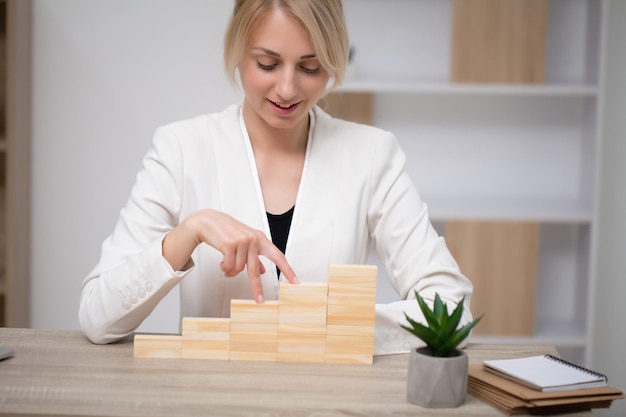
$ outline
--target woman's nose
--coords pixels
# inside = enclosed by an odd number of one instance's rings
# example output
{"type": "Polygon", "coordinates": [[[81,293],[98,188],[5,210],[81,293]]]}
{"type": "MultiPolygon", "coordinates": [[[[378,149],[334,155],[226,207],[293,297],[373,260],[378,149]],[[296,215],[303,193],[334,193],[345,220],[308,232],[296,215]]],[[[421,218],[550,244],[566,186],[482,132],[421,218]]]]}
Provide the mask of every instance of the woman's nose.
{"type": "Polygon", "coordinates": [[[281,74],[276,86],[276,90],[277,94],[282,100],[289,101],[295,97],[297,93],[297,89],[295,75],[293,70],[284,70],[281,74]]]}

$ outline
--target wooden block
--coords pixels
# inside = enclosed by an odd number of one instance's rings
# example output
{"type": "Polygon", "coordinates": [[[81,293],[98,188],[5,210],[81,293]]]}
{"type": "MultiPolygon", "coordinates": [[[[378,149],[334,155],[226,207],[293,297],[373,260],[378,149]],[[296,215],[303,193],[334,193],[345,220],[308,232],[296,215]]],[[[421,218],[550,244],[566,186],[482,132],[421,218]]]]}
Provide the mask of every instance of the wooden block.
{"type": "Polygon", "coordinates": [[[373,350],[373,323],[375,299],[376,266],[338,266],[334,271],[336,275],[331,279],[336,289],[336,297],[329,300],[329,283],[281,284],[279,301],[268,301],[260,305],[251,300],[231,300],[231,319],[184,317],[181,336],[147,335],[137,335],[135,339],[134,355],[138,357],[164,357],[272,361],[321,363],[326,361],[328,313],[329,307],[340,324],[331,327],[331,339],[334,344],[329,352],[328,361],[354,363],[366,363],[368,352],[366,348],[371,338],[373,350]],[[345,342],[352,343],[352,348],[341,347],[345,342]],[[344,339],[349,334],[355,335],[354,339],[344,339]]]}
{"type": "Polygon", "coordinates": [[[190,337],[182,336],[182,342],[183,352],[186,348],[186,346],[190,348],[201,349],[228,351],[230,343],[230,332],[216,332],[212,333],[207,333],[206,335],[194,337],[190,337]]]}
{"type": "Polygon", "coordinates": [[[204,359],[225,360],[229,360],[230,342],[230,319],[226,318],[207,318],[185,317],[182,323],[182,336],[183,334],[181,357],[185,359],[204,359]]]}
{"type": "Polygon", "coordinates": [[[277,339],[271,340],[267,339],[260,341],[256,338],[246,337],[239,337],[235,336],[231,341],[230,348],[230,353],[236,352],[245,353],[253,353],[274,354],[274,359],[278,348],[277,343],[277,339]]]}
{"type": "Polygon", "coordinates": [[[335,294],[328,299],[328,305],[346,305],[357,306],[362,308],[367,307],[373,307],[375,304],[375,293],[370,296],[364,294],[352,296],[348,294],[335,294]]]}
{"type": "Polygon", "coordinates": [[[543,83],[545,79],[546,45],[548,0],[455,0],[453,4],[451,78],[454,82],[528,83],[543,83]]]}
{"type": "Polygon", "coordinates": [[[347,303],[329,303],[327,310],[327,316],[339,316],[343,315],[350,316],[356,316],[360,318],[373,318],[375,314],[375,302],[365,303],[360,303],[356,300],[352,300],[347,303]]]}
{"type": "Polygon", "coordinates": [[[278,323],[240,323],[231,321],[230,348],[230,360],[237,360],[276,361],[278,345],[278,323]]]}
{"type": "Polygon", "coordinates": [[[332,324],[327,324],[326,331],[327,335],[352,336],[373,336],[375,332],[375,327],[373,323],[364,324],[362,325],[357,323],[353,324],[334,324],[330,323],[332,324]]]}
{"type": "Polygon", "coordinates": [[[279,317],[279,324],[303,324],[320,325],[324,326],[326,323],[326,314],[310,314],[306,312],[299,312],[291,314],[281,314],[279,317]]]}
{"type": "Polygon", "coordinates": [[[485,314],[479,325],[473,330],[474,334],[517,335],[533,335],[534,329],[535,295],[539,240],[539,227],[537,223],[511,222],[459,222],[446,222],[444,235],[449,248],[459,265],[461,270],[473,283],[474,289],[471,301],[471,309],[475,317],[485,314]]]}
{"type": "Polygon", "coordinates": [[[260,304],[252,300],[241,300],[233,299],[231,302],[231,323],[238,322],[275,324],[278,323],[278,310],[279,302],[271,300],[260,304]]]}
{"type": "Polygon", "coordinates": [[[230,336],[226,335],[227,339],[223,340],[197,339],[187,339],[183,337],[182,343],[181,356],[184,359],[199,359],[222,360],[229,360],[230,354],[230,336]]]}
{"type": "Polygon", "coordinates": [[[372,278],[375,280],[377,276],[377,265],[331,265],[329,268],[329,283],[333,282],[335,278],[340,277],[347,277],[358,278],[356,277],[372,278]]]}
{"type": "Polygon", "coordinates": [[[329,286],[328,293],[329,298],[342,295],[356,297],[362,296],[375,298],[376,292],[377,270],[377,266],[373,265],[330,265],[329,270],[328,284],[329,286]]]}
{"type": "Polygon", "coordinates": [[[328,334],[326,342],[326,347],[325,362],[330,363],[373,364],[374,339],[374,335],[362,336],[354,336],[336,335],[328,334]]]}
{"type": "Polygon", "coordinates": [[[375,315],[375,303],[368,306],[334,305],[329,305],[328,308],[327,325],[337,324],[354,325],[374,325],[375,315]]]}
{"type": "Polygon", "coordinates": [[[277,362],[284,362],[307,363],[325,363],[325,357],[324,353],[298,352],[281,352],[279,351],[277,355],[277,362]]]}
{"type": "Polygon", "coordinates": [[[277,340],[278,334],[278,324],[252,323],[235,323],[231,323],[231,331],[230,335],[231,343],[231,349],[235,341],[244,342],[248,341],[261,344],[267,342],[273,342],[277,340]]]}
{"type": "Polygon", "coordinates": [[[326,335],[306,335],[282,334],[278,335],[279,342],[282,346],[282,351],[301,351],[312,348],[316,352],[325,352],[326,335]]]}
{"type": "Polygon", "coordinates": [[[356,288],[356,293],[358,294],[362,292],[367,295],[371,293],[372,287],[376,282],[376,276],[372,277],[366,277],[343,275],[336,276],[333,276],[331,281],[329,281],[329,295],[333,289],[340,292],[356,288]]]}
{"type": "Polygon", "coordinates": [[[325,283],[304,283],[295,285],[287,283],[281,283],[279,297],[279,323],[282,315],[303,314],[322,316],[326,316],[326,307],[328,300],[328,285],[325,283]]]}
{"type": "Polygon", "coordinates": [[[349,305],[333,304],[328,306],[327,324],[345,324],[352,325],[356,324],[359,325],[372,324],[375,319],[375,304],[371,303],[370,305],[349,305]]]}
{"type": "Polygon", "coordinates": [[[367,299],[367,302],[375,301],[376,295],[376,287],[375,283],[366,283],[348,282],[338,283],[334,282],[329,284],[329,303],[338,297],[351,297],[355,299],[363,298],[367,299]]]}
{"type": "Polygon", "coordinates": [[[133,356],[140,358],[181,358],[182,342],[182,336],[178,335],[164,335],[142,334],[136,334],[134,337],[133,356]]]}
{"type": "Polygon", "coordinates": [[[279,333],[324,335],[326,330],[327,301],[328,285],[325,283],[303,283],[296,285],[285,283],[280,284],[279,305],[279,333]]]}
{"type": "Polygon", "coordinates": [[[284,305],[281,300],[279,311],[279,333],[302,334],[311,334],[320,335],[325,334],[327,321],[327,307],[325,303],[322,307],[316,306],[312,306],[284,305]]]}
{"type": "Polygon", "coordinates": [[[291,334],[279,333],[278,340],[278,349],[277,360],[280,362],[295,362],[322,363],[325,361],[326,341],[326,335],[317,335],[291,334]]]}
{"type": "Polygon", "coordinates": [[[307,334],[322,335],[326,334],[326,322],[324,317],[324,323],[307,323],[302,320],[297,320],[292,323],[284,322],[279,323],[278,328],[279,334],[285,333],[295,335],[302,334],[306,335],[307,334]]]}
{"type": "Polygon", "coordinates": [[[278,323],[244,323],[232,322],[231,325],[231,341],[236,337],[242,338],[246,337],[257,338],[264,335],[272,336],[272,335],[276,336],[278,333],[278,323]]]}
{"type": "Polygon", "coordinates": [[[269,352],[248,351],[242,350],[231,350],[230,355],[230,361],[254,361],[273,362],[277,361],[277,351],[269,352]]]}
{"type": "Polygon", "coordinates": [[[279,323],[284,322],[286,316],[312,316],[317,317],[322,321],[320,322],[325,322],[325,317],[327,313],[327,301],[323,304],[317,305],[310,305],[286,304],[281,301],[279,307],[279,312],[278,319],[279,323]]]}
{"type": "Polygon", "coordinates": [[[328,283],[302,283],[300,284],[280,283],[279,302],[280,305],[294,304],[297,305],[325,305],[327,301],[328,291],[328,283]]]}
{"type": "Polygon", "coordinates": [[[230,333],[230,326],[231,320],[228,318],[200,317],[184,317],[182,321],[182,335],[188,337],[201,337],[206,336],[211,337],[207,334],[220,333],[230,333]]]}
{"type": "Polygon", "coordinates": [[[229,360],[234,361],[248,361],[271,362],[277,362],[277,353],[275,350],[273,351],[264,352],[255,350],[231,350],[230,353],[229,360]]]}
{"type": "Polygon", "coordinates": [[[329,269],[329,291],[327,313],[327,334],[340,336],[345,335],[367,337],[374,337],[377,267],[373,265],[331,265],[329,269]]]}

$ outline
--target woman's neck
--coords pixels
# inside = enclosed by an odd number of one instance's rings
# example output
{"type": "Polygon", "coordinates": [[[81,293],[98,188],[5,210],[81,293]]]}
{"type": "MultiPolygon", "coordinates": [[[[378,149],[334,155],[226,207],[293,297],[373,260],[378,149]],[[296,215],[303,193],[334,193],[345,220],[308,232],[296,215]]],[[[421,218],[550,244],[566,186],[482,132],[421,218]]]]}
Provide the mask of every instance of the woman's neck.
{"type": "Polygon", "coordinates": [[[243,118],[250,140],[253,150],[263,152],[275,152],[289,154],[305,154],[309,128],[309,116],[305,117],[301,121],[291,128],[276,128],[270,125],[251,108],[245,104],[243,106],[243,118]]]}
{"type": "Polygon", "coordinates": [[[283,213],[293,207],[296,202],[305,161],[309,124],[309,116],[305,117],[302,121],[292,128],[288,129],[277,129],[267,124],[254,110],[246,112],[246,106],[244,105],[243,116],[253,152],[266,211],[275,214],[283,213]]]}

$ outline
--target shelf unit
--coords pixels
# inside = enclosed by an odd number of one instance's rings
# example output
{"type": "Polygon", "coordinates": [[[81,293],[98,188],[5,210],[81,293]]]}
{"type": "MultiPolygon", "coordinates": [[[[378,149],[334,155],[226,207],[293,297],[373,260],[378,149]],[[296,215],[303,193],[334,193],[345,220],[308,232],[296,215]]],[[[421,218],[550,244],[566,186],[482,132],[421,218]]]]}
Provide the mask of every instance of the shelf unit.
{"type": "MultiPolygon", "coordinates": [[[[598,102],[601,94],[599,74],[603,0],[549,0],[546,69],[546,83],[541,85],[499,84],[454,84],[449,82],[450,66],[452,0],[344,0],[348,28],[355,51],[353,65],[340,93],[371,93],[373,97],[372,124],[395,133],[407,155],[407,168],[429,208],[434,225],[441,232],[446,222],[453,220],[504,221],[532,221],[540,224],[534,335],[530,336],[473,336],[475,341],[554,344],[567,359],[583,364],[588,362],[590,345],[587,318],[592,307],[589,296],[594,283],[590,263],[594,246],[591,232],[595,222],[595,201],[598,173],[598,102]],[[376,16],[374,28],[371,16],[376,16]]],[[[393,290],[379,283],[379,302],[394,301],[393,290]]]]}
{"type": "Polygon", "coordinates": [[[30,0],[0,0],[0,173],[0,215],[2,219],[0,223],[0,326],[13,327],[29,327],[29,295],[30,175],[30,144],[30,32],[31,4],[30,0]]]}
{"type": "Polygon", "coordinates": [[[339,90],[343,92],[367,92],[383,94],[426,94],[447,96],[451,95],[456,96],[468,95],[473,96],[515,96],[520,97],[527,96],[550,97],[595,97],[598,92],[597,86],[593,85],[557,83],[542,85],[533,85],[493,84],[488,85],[472,83],[455,84],[440,82],[427,83],[413,77],[409,77],[402,79],[387,79],[384,74],[376,76],[353,76],[347,79],[339,90]]]}

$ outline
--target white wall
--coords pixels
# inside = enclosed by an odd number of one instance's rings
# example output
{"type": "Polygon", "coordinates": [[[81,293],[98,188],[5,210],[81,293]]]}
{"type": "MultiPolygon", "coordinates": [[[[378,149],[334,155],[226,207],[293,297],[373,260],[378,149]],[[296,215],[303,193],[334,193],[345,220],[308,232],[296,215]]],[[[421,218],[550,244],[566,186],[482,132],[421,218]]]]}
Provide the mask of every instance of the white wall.
{"type": "MultiPolygon", "coordinates": [[[[33,148],[31,326],[37,328],[78,328],[77,310],[81,281],[98,260],[101,243],[112,231],[120,210],[125,203],[154,131],[161,124],[211,111],[219,111],[240,99],[240,94],[228,82],[223,72],[222,45],[223,36],[234,0],[33,0],[33,148]]],[[[178,292],[177,287],[141,326],[141,330],[178,332],[178,292]]],[[[394,301],[399,297],[384,278],[378,288],[380,302],[394,301]]]]}
{"type": "MultiPolygon", "coordinates": [[[[85,1],[81,0],[33,0],[33,50],[32,241],[31,325],[36,328],[78,328],[77,311],[81,280],[97,263],[101,243],[112,230],[121,208],[124,204],[155,129],[158,125],[209,111],[218,111],[239,99],[226,79],[222,67],[222,38],[232,6],[232,0],[132,0],[85,1]]],[[[176,291],[158,309],[146,324],[158,323],[170,329],[177,329],[178,312],[176,291]]]]}
{"type": "MultiPolygon", "coordinates": [[[[155,128],[160,124],[210,111],[218,111],[238,99],[222,72],[221,41],[233,0],[34,0],[33,44],[32,242],[31,325],[36,328],[78,328],[77,314],[80,283],[97,261],[101,242],[110,233],[127,196],[155,128]]],[[[626,194],[624,190],[626,143],[626,122],[622,114],[626,104],[625,80],[626,64],[621,40],[625,38],[626,2],[615,1],[611,3],[607,83],[607,94],[603,159],[603,183],[600,208],[599,247],[596,264],[598,278],[595,304],[598,308],[592,320],[594,344],[591,365],[610,374],[615,385],[626,390],[626,363],[619,354],[626,343],[626,328],[620,318],[621,297],[626,293],[626,258],[622,255],[626,244],[626,194]]],[[[146,321],[144,329],[177,329],[177,291],[146,321]]],[[[626,415],[626,400],[614,403],[615,415],[626,415]]]]}
{"type": "MultiPolygon", "coordinates": [[[[624,115],[626,104],[626,51],[623,44],[626,37],[626,2],[619,0],[611,0],[608,12],[608,34],[605,46],[606,55],[605,70],[605,99],[603,104],[603,141],[601,173],[597,259],[595,267],[597,276],[594,303],[596,307],[591,324],[593,342],[591,364],[593,368],[608,374],[610,384],[626,391],[626,363],[623,352],[626,345],[626,324],[624,310],[626,295],[626,195],[624,181],[626,177],[626,119],[624,115]]],[[[600,416],[626,416],[626,400],[618,400],[608,411],[600,410],[595,413],[600,416]]]]}

